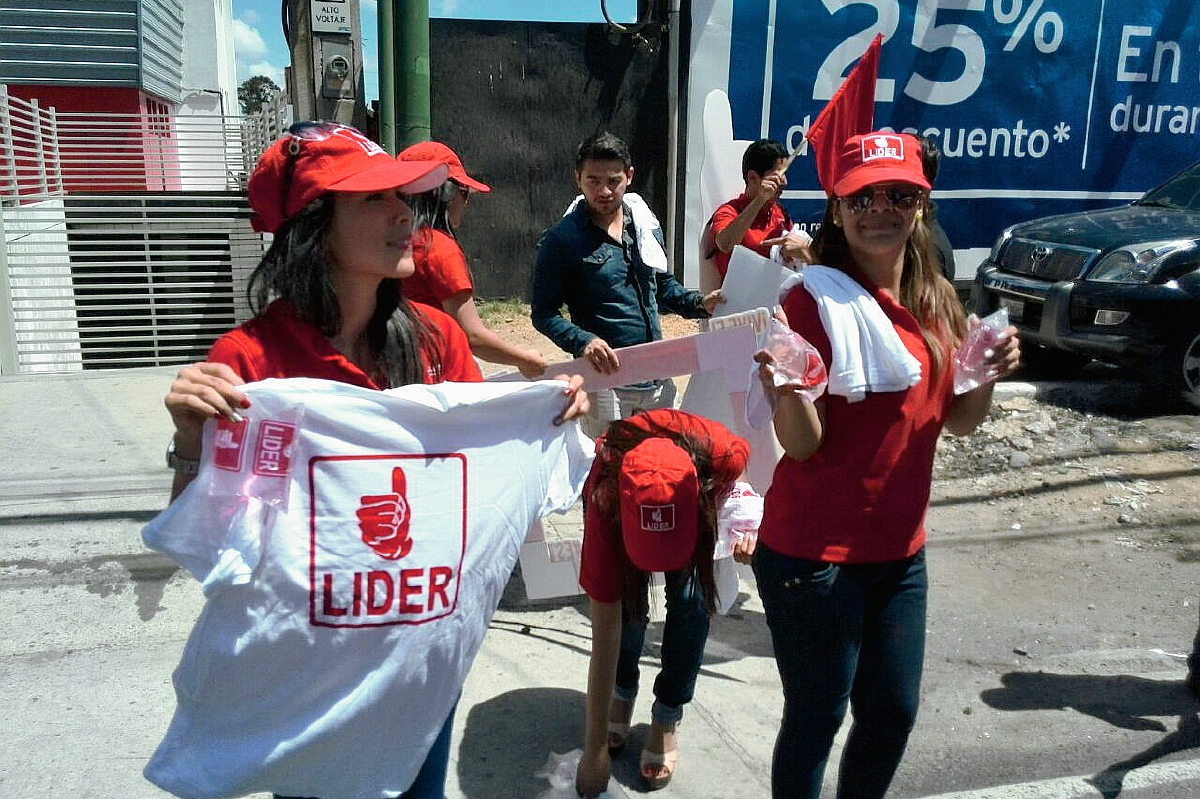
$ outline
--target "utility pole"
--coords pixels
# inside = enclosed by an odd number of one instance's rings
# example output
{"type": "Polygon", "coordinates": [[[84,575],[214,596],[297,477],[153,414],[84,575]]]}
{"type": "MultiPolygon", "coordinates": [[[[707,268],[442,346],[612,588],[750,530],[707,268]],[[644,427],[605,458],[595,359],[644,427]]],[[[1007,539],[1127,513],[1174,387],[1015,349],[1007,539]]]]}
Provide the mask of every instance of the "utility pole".
{"type": "Polygon", "coordinates": [[[359,14],[359,0],[288,0],[283,29],[291,52],[291,64],[287,77],[288,91],[298,120],[320,119],[340,122],[363,129],[366,121],[362,59],[362,35],[359,14]]]}
{"type": "Polygon", "coordinates": [[[394,153],[410,144],[431,139],[430,82],[430,44],[428,0],[378,0],[378,17],[380,49],[380,145],[394,153]]]}

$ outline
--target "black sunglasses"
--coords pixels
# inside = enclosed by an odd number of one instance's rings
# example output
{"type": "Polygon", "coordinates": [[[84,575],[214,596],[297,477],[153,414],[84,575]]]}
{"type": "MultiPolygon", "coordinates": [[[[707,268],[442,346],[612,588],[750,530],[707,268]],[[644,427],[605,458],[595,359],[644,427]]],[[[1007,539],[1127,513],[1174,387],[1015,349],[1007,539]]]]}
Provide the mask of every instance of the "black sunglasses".
{"type": "Polygon", "coordinates": [[[840,199],[848,212],[855,214],[862,214],[872,206],[877,195],[882,194],[891,207],[902,210],[909,210],[915,207],[923,196],[923,191],[918,187],[899,185],[901,186],[868,187],[840,199]]]}

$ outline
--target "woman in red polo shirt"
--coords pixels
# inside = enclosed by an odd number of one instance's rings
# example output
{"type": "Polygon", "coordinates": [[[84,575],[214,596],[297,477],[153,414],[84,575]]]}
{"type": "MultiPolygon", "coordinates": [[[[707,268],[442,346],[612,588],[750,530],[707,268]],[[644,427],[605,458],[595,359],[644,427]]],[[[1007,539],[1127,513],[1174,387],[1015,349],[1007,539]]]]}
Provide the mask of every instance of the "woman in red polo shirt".
{"type": "MultiPolygon", "coordinates": [[[[172,498],[192,480],[199,462],[203,424],[215,415],[235,418],[249,403],[238,385],[269,378],[312,377],[383,389],[416,383],[482,380],[461,329],[441,310],[404,300],[399,281],[412,273],[411,240],[414,216],[404,197],[440,185],[447,177],[447,167],[435,161],[399,162],[356,129],[331,122],[298,123],[265,151],[250,178],[248,188],[254,230],[275,234],[272,244],[250,278],[249,293],[255,317],[217,340],[206,361],[180,370],[165,401],[176,430],[167,457],[176,472],[172,498]]],[[[402,795],[408,799],[442,799],[449,752],[452,711],[412,786],[402,795]]],[[[573,376],[565,390],[567,408],[557,421],[574,418],[588,409],[581,377],[573,376]]]]}
{"type": "Polygon", "coordinates": [[[676,726],[692,696],[716,599],[713,563],[718,505],[745,468],[750,446],[719,423],[675,409],[653,409],[610,424],[605,435],[597,439],[597,456],[584,489],[585,515],[580,583],[589,596],[593,640],[588,682],[584,749],[577,776],[577,789],[582,797],[595,797],[607,788],[612,758],[624,750],[639,682],[638,662],[642,653],[648,614],[648,583],[651,572],[665,573],[666,612],[661,653],[662,668],[655,682],[650,732],[638,769],[650,789],[662,788],[670,781],[677,759],[676,726]]]}
{"type": "Polygon", "coordinates": [[[484,361],[515,366],[527,380],[540,377],[546,369],[546,359],[537,349],[519,347],[504,340],[483,323],[473,299],[473,283],[466,257],[457,240],[456,231],[461,225],[471,192],[488,193],[492,188],[470,176],[453,150],[442,143],[427,141],[414,144],[399,153],[396,158],[401,161],[434,161],[447,165],[450,174],[443,184],[410,198],[417,220],[413,249],[414,273],[402,281],[405,298],[440,308],[455,319],[466,334],[472,352],[484,361]]]}
{"type": "MultiPolygon", "coordinates": [[[[818,348],[830,372],[830,391],[813,402],[789,387],[773,388],[766,364],[760,373],[775,405],[774,427],[784,451],[766,497],[753,568],[771,632],[785,703],[772,768],[772,796],[818,798],[831,745],[849,705],[854,721],[842,757],[838,797],[883,797],[901,759],[916,714],[923,661],[927,586],[924,519],[929,499],[936,443],[942,428],[966,435],[984,418],[991,401],[992,382],[956,397],[953,392],[954,353],[969,327],[950,283],[943,277],[924,213],[930,186],[923,173],[920,144],[913,136],[879,132],[850,138],[842,149],[822,225],[813,245],[818,266],[804,271],[804,287],[791,290],[782,302],[790,327],[818,348]],[[811,283],[810,273],[829,278],[877,315],[876,328],[858,340],[893,343],[865,348],[863,374],[879,374],[875,367],[898,363],[905,380],[854,391],[836,365],[847,362],[846,336],[811,283]]],[[[1011,374],[1020,361],[1015,327],[989,358],[994,376],[1011,374]]],[[[765,351],[756,357],[765,364],[772,362],[765,351]]]]}

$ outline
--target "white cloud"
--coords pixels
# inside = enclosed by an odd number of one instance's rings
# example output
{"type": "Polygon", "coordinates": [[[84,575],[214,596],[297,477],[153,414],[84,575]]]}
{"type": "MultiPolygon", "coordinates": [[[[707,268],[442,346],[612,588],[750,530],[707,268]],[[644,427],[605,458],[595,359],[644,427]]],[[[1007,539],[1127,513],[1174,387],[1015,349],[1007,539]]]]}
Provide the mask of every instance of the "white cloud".
{"type": "Polygon", "coordinates": [[[242,19],[234,19],[233,24],[234,43],[236,56],[239,61],[247,62],[262,58],[268,54],[269,49],[259,31],[242,19]]]}
{"type": "Polygon", "coordinates": [[[264,61],[252,63],[247,65],[244,72],[239,71],[239,79],[244,80],[255,75],[262,75],[270,78],[278,86],[282,89],[285,88],[284,75],[284,69],[264,61]]]}

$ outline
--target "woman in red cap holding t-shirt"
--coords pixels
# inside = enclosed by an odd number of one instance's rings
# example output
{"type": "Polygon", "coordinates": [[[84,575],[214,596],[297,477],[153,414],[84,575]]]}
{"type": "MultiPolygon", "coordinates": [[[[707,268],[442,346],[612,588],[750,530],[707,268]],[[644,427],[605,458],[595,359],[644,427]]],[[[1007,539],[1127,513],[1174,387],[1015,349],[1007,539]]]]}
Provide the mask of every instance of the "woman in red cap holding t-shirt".
{"type": "Polygon", "coordinates": [[[716,599],[713,563],[718,506],[744,469],[750,452],[747,442],[716,422],[675,409],[653,409],[610,424],[605,435],[597,440],[597,455],[583,493],[585,514],[580,583],[589,596],[593,640],[587,692],[585,743],[577,775],[577,790],[583,797],[595,797],[607,788],[612,758],[624,750],[638,685],[638,668],[648,620],[648,581],[652,572],[663,572],[666,585],[666,613],[661,650],[662,668],[655,682],[650,735],[640,758],[640,773],[652,790],[667,785],[677,762],[676,726],[682,717],[683,706],[691,700],[716,599]]]}
{"type": "Polygon", "coordinates": [[[417,220],[413,251],[415,271],[402,281],[406,298],[441,308],[455,319],[466,334],[473,354],[485,361],[516,366],[523,376],[531,380],[542,375],[546,367],[546,358],[536,349],[519,347],[505,341],[483,323],[473,299],[473,282],[465,254],[457,242],[456,230],[461,226],[471,192],[486,193],[492,191],[488,185],[470,176],[453,150],[441,142],[427,141],[414,144],[397,154],[399,161],[433,161],[446,165],[449,171],[446,181],[440,185],[410,198],[417,220]]]}
{"type": "MultiPolygon", "coordinates": [[[[920,142],[911,135],[882,131],[849,138],[841,148],[822,225],[812,245],[817,264],[802,273],[803,287],[789,291],[782,302],[790,327],[817,348],[830,373],[829,392],[813,400],[788,385],[777,389],[770,377],[772,357],[759,353],[764,386],[774,402],[774,428],[784,451],[767,494],[753,563],[784,691],[784,711],[773,759],[772,792],[775,799],[818,798],[827,757],[849,705],[854,721],[843,751],[838,797],[883,798],[901,758],[916,715],[923,661],[927,586],[924,519],[929,497],[935,448],[941,429],[966,435],[984,418],[990,404],[992,382],[957,396],[953,393],[954,354],[969,327],[950,283],[943,277],[924,213],[930,186],[923,173],[920,142]],[[852,324],[822,305],[830,289],[859,310],[868,328],[846,335],[852,324]]],[[[1009,328],[989,357],[993,377],[1010,374],[1020,362],[1015,328],[1009,328]]]]}
{"type": "MultiPolygon", "coordinates": [[[[446,179],[447,167],[435,161],[399,162],[355,128],[324,121],[295,124],[263,153],[249,180],[248,191],[254,230],[275,234],[272,244],[250,278],[249,291],[254,318],[216,340],[206,361],[180,370],[165,401],[175,428],[167,460],[177,472],[171,497],[177,496],[197,474],[203,424],[216,415],[234,419],[250,403],[238,387],[243,383],[271,378],[312,377],[382,389],[417,383],[482,380],[463,333],[443,311],[404,300],[399,283],[412,272],[411,243],[414,216],[404,197],[438,186],[446,179]]],[[[442,799],[449,752],[452,711],[411,787],[402,796],[411,799],[442,799]]],[[[564,390],[567,406],[557,422],[587,412],[586,396],[579,388],[583,379],[575,375],[564,390]]]]}

